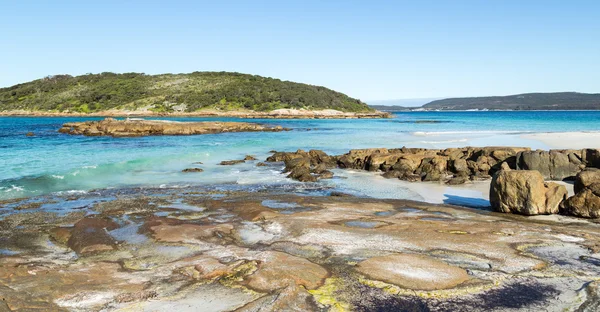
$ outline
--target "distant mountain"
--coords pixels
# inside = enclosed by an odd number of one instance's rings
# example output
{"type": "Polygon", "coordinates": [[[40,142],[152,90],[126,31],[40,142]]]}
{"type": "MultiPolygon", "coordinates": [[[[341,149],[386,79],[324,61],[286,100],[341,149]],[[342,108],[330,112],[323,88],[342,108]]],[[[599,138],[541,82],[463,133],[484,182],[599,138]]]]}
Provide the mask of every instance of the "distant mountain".
{"type": "Polygon", "coordinates": [[[408,111],[413,109],[416,107],[409,107],[393,105],[368,105],[372,108],[379,111],[389,112],[396,111],[408,111]]]}
{"type": "Polygon", "coordinates": [[[345,112],[370,112],[374,111],[366,103],[330,89],[323,87],[246,74],[226,72],[195,72],[187,74],[172,74],[148,75],[141,73],[130,73],[118,74],[105,72],[100,74],[89,74],[80,76],[60,75],[52,76],[5,88],[0,88],[0,111],[61,112],[93,113],[111,110],[145,110],[159,113],[180,112],[194,112],[206,109],[214,109],[222,111],[257,111],[262,112],[280,109],[297,109],[316,110],[333,109],[345,112]]]}
{"type": "Polygon", "coordinates": [[[431,110],[480,110],[484,109],[491,110],[600,110],[600,94],[590,94],[571,92],[563,92],[561,93],[532,93],[504,96],[477,97],[461,98],[451,98],[433,101],[423,106],[424,109],[431,110]]]}

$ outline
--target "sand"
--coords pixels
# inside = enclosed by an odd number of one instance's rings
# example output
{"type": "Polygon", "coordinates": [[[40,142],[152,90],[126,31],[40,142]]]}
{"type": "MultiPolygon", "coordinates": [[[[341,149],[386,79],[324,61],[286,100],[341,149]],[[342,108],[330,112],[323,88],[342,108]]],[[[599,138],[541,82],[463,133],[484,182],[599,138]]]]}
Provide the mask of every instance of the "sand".
{"type": "Polygon", "coordinates": [[[562,149],[572,149],[595,148],[600,148],[600,132],[558,132],[554,133],[540,133],[522,134],[520,138],[535,140],[542,142],[551,148],[562,149]]]}

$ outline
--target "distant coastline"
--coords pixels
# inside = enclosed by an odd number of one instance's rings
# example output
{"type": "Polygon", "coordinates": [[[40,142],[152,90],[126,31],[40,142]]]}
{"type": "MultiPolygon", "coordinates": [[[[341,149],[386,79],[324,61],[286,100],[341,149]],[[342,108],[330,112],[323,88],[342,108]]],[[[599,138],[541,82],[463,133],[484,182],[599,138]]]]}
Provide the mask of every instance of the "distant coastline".
{"type": "Polygon", "coordinates": [[[345,119],[368,118],[390,118],[391,114],[387,112],[376,111],[368,112],[344,112],[330,109],[326,110],[312,110],[281,109],[266,112],[250,111],[229,111],[207,110],[191,112],[165,112],[143,111],[112,110],[88,113],[74,112],[58,112],[36,111],[17,110],[7,111],[0,111],[0,117],[134,117],[226,117],[256,119],[345,119]]]}
{"type": "Polygon", "coordinates": [[[600,110],[600,94],[592,94],[572,92],[560,92],[558,93],[531,93],[503,96],[474,97],[456,98],[449,98],[432,101],[419,107],[415,107],[384,105],[371,105],[372,108],[383,111],[492,111],[589,111],[600,110]]]}

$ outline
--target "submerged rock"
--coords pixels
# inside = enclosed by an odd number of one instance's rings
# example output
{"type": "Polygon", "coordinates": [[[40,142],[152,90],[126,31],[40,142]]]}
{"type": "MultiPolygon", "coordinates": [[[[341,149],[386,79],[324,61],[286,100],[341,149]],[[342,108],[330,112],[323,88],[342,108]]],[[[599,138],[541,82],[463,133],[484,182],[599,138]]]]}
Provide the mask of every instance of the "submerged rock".
{"type": "Polygon", "coordinates": [[[568,193],[565,187],[551,182],[545,183],[543,177],[538,171],[530,170],[518,170],[504,171],[504,170],[497,173],[492,180],[490,190],[490,203],[493,209],[498,212],[513,213],[527,215],[550,214],[554,214],[559,212],[559,205],[566,197],[568,193]]]}
{"type": "Polygon", "coordinates": [[[200,168],[187,168],[181,171],[185,173],[196,172],[203,172],[204,170],[200,168]]]}
{"type": "Polygon", "coordinates": [[[221,165],[234,165],[246,162],[243,160],[225,160],[227,161],[222,161],[218,164],[221,165]]]}

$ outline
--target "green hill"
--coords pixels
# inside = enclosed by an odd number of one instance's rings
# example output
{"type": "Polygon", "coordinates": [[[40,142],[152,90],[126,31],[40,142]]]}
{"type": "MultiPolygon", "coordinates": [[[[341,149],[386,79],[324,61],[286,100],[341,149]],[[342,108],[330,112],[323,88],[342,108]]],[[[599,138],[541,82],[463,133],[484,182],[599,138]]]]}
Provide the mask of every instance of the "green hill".
{"type": "Polygon", "coordinates": [[[307,109],[311,110],[334,109],[347,112],[365,112],[374,111],[367,104],[338,92],[323,87],[246,74],[223,72],[195,72],[187,74],[173,74],[149,75],[138,73],[117,74],[113,73],[89,74],[75,77],[68,75],[56,75],[6,88],[0,88],[0,111],[22,110],[31,111],[66,112],[77,112],[88,113],[116,109],[130,110],[145,109],[157,112],[168,112],[177,111],[192,112],[204,109],[269,111],[284,108],[307,109]]]}
{"type": "Polygon", "coordinates": [[[507,96],[474,97],[468,98],[452,98],[433,101],[423,106],[426,109],[455,110],[481,109],[498,110],[600,110],[600,94],[590,94],[571,92],[564,92],[560,93],[531,93],[507,96]]]}

